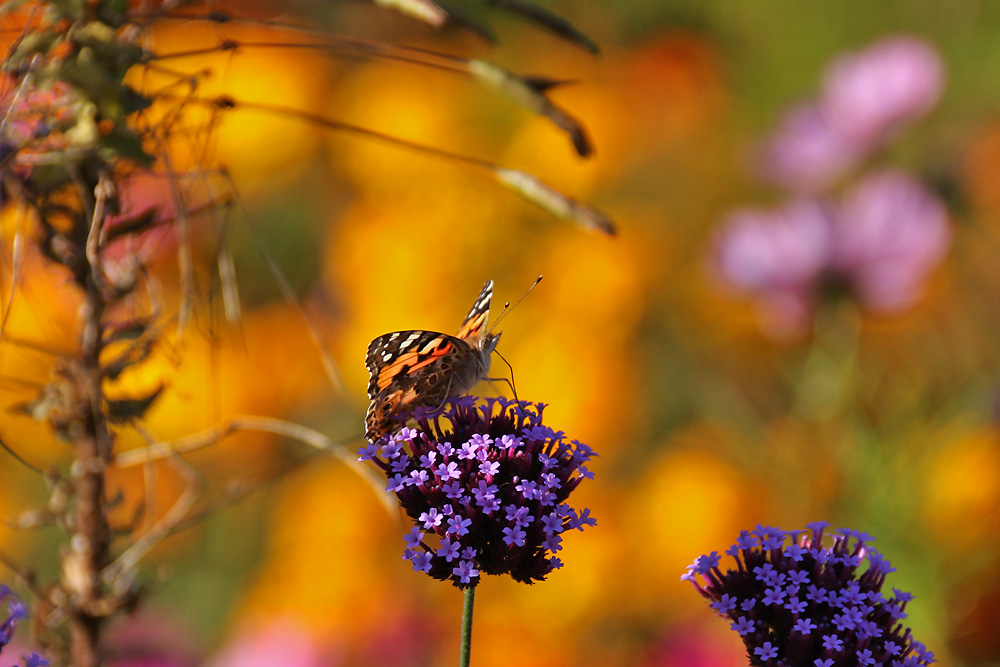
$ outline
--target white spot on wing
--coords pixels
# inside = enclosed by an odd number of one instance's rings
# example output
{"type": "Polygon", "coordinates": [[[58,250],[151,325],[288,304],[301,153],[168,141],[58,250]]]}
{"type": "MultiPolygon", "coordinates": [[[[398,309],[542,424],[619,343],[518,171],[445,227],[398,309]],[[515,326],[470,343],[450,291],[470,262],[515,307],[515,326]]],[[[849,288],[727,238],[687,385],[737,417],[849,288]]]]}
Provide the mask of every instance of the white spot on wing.
{"type": "Polygon", "coordinates": [[[441,341],[438,337],[427,342],[419,351],[420,354],[427,354],[434,350],[441,342],[441,341]]]}

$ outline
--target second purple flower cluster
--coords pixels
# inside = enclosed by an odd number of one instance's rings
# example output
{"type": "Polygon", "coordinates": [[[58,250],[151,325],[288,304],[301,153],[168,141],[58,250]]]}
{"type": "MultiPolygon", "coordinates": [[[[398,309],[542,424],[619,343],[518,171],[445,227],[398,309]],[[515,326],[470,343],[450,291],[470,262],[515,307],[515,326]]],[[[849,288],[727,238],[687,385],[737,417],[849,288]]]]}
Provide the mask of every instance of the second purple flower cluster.
{"type": "Polygon", "coordinates": [[[737,568],[722,572],[717,552],[699,557],[681,579],[691,581],[719,615],[727,617],[747,648],[750,664],[754,667],[922,667],[936,662],[934,655],[902,626],[911,595],[894,588],[891,596],[882,592],[887,575],[895,571],[887,560],[870,545],[874,538],[857,530],[841,529],[831,536],[824,536],[827,522],[808,523],[807,530],[788,531],[758,525],[754,531],[743,531],[736,543],[726,553],[734,559],[737,568]],[[863,573],[860,569],[866,559],[869,565],[863,573]]]}

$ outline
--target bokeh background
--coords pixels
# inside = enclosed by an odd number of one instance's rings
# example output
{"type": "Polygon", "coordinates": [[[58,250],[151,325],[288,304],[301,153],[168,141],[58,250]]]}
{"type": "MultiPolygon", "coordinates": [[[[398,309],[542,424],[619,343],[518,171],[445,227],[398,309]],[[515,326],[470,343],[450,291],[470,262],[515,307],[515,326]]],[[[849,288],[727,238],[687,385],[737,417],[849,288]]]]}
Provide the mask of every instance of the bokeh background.
{"type": "MultiPolygon", "coordinates": [[[[367,342],[384,332],[413,328],[454,331],[486,278],[496,280],[496,303],[516,299],[540,273],[544,281],[505,319],[500,350],[512,364],[519,397],[548,402],[548,422],[597,450],[596,477],[573,496],[597,518],[598,528],[566,537],[563,568],[535,587],[487,577],[478,590],[472,654],[476,665],[738,665],[747,662],[739,639],[680,576],[697,555],[729,547],[740,531],[761,523],[792,529],[818,519],[870,532],[897,569],[888,585],[915,593],[908,620],[944,666],[1000,666],[1000,426],[997,422],[1000,279],[1000,83],[1000,6],[973,0],[942,2],[556,1],[545,3],[602,45],[599,57],[500,12],[487,12],[497,45],[459,29],[435,29],[364,2],[244,4],[231,9],[260,19],[305,21],[325,31],[490,59],[511,70],[573,81],[549,94],[586,126],[597,154],[582,160],[561,132],[466,77],[403,63],[346,58],[304,49],[250,47],[169,59],[176,71],[208,71],[198,94],[278,104],[529,171],[613,216],[621,230],[611,239],[552,218],[474,169],[276,114],[242,110],[193,113],[170,133],[174,171],[205,169],[188,182],[193,199],[219,203],[239,192],[224,225],[193,230],[200,291],[193,321],[183,334],[168,325],[149,360],[110,390],[165,386],[144,426],[152,439],[173,441],[245,415],[280,417],[316,429],[351,453],[362,444],[367,342]],[[849,297],[818,300],[807,328],[778,336],[763,323],[754,297],[727,285],[713,261],[720,229],[735,209],[780,207],[791,195],[759,174],[760,150],[793,105],[816,97],[831,61],[895,34],[919,37],[940,56],[946,83],[936,104],[886,141],[857,169],[902,168],[945,204],[951,238],[911,304],[889,313],[871,312],[849,297]],[[285,300],[258,246],[264,247],[318,323],[344,379],[342,390],[330,384],[300,310],[285,300]],[[215,264],[220,240],[232,253],[243,314],[236,325],[222,315],[215,264]],[[209,169],[225,165],[233,185],[209,169]]],[[[111,644],[118,665],[445,665],[456,661],[461,592],[413,571],[400,556],[407,527],[357,465],[274,435],[237,433],[186,458],[201,480],[198,520],[162,541],[144,561],[149,592],[136,614],[113,627],[111,644]]],[[[74,346],[76,303],[60,276],[28,251],[0,350],[2,439],[34,464],[65,465],[69,449],[15,408],[32,399],[58,357],[74,346]]],[[[114,472],[115,521],[153,526],[187,490],[187,470],[165,460],[114,472]]],[[[154,24],[149,42],[161,54],[203,49],[228,38],[244,44],[303,40],[277,28],[166,21],[154,24]]],[[[179,303],[176,230],[168,226],[142,246],[166,313],[179,303]]],[[[52,576],[60,532],[0,527],[4,554],[52,576]]],[[[2,453],[0,511],[13,518],[47,498],[42,479],[2,453]]],[[[166,178],[135,176],[127,191],[135,206],[171,204],[166,178]]],[[[2,219],[6,286],[16,217],[8,205],[2,219]]],[[[143,446],[143,433],[126,429],[117,443],[122,451],[143,446]]]]}

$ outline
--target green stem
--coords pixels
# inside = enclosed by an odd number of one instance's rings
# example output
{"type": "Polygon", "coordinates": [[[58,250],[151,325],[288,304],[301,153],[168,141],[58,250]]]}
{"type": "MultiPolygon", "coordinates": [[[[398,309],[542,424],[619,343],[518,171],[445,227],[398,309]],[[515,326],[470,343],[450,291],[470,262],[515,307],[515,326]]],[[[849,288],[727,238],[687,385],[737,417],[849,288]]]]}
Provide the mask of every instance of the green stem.
{"type": "Polygon", "coordinates": [[[460,667],[469,667],[470,662],[471,644],[471,636],[473,616],[473,611],[475,595],[475,585],[466,588],[465,592],[460,649],[460,667]]]}

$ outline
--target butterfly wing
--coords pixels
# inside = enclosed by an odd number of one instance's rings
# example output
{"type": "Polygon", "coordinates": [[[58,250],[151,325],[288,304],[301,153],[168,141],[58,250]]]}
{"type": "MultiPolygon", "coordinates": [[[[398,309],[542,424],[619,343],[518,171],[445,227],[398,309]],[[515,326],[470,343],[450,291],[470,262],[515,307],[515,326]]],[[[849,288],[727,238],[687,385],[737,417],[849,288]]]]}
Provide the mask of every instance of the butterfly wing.
{"type": "Polygon", "coordinates": [[[368,395],[371,402],[366,417],[366,438],[373,440],[390,431],[398,423],[401,412],[408,412],[419,406],[440,407],[450,395],[466,391],[480,379],[481,360],[478,349],[486,330],[493,290],[493,280],[487,280],[455,337],[435,332],[415,330],[395,332],[380,336],[370,343],[366,356],[366,365],[370,375],[368,395]]]}
{"type": "Polygon", "coordinates": [[[493,280],[488,280],[484,285],[471,309],[459,329],[457,337],[468,342],[474,347],[477,343],[479,338],[485,333],[487,324],[493,291],[493,280]]]}
{"type": "Polygon", "coordinates": [[[441,406],[451,391],[461,390],[471,364],[475,364],[475,352],[466,342],[459,338],[436,332],[412,330],[386,334],[373,340],[367,351],[366,363],[370,376],[368,395],[371,401],[366,418],[366,437],[372,440],[389,431],[397,420],[398,413],[422,406],[441,406]]]}

